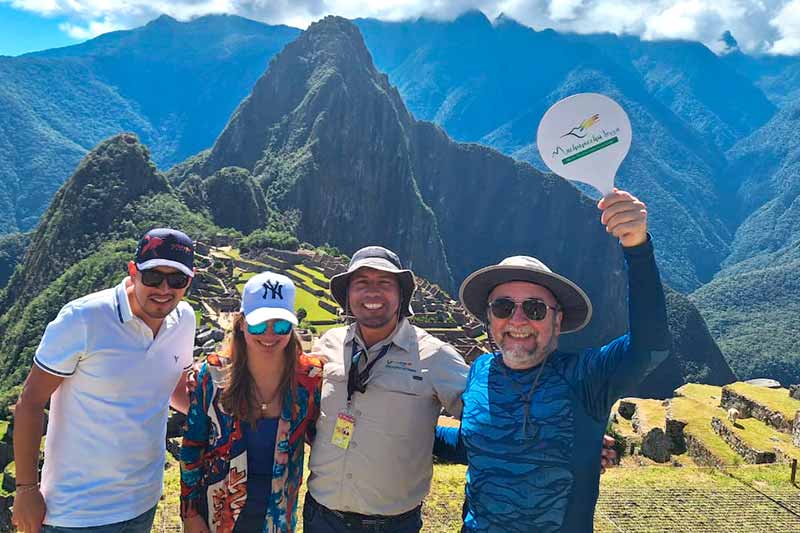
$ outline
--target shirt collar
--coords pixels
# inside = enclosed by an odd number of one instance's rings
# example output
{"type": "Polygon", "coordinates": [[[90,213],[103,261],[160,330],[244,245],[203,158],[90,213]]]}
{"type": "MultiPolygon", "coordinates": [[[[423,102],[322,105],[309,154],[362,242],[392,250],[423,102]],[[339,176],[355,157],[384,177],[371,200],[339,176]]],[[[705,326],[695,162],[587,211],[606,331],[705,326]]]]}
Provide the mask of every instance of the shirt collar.
{"type": "MultiPolygon", "coordinates": [[[[127,291],[127,287],[130,281],[130,277],[126,276],[116,288],[114,301],[116,314],[119,321],[124,324],[132,320],[134,316],[130,304],[127,291]]],[[[162,328],[170,328],[178,322],[178,309],[177,307],[165,317],[162,324],[162,328]]]]}
{"type": "MultiPolygon", "coordinates": [[[[406,317],[402,317],[394,330],[387,338],[379,342],[374,346],[382,346],[391,343],[405,351],[411,351],[415,337],[414,327],[408,321],[406,317]]],[[[358,333],[358,326],[355,322],[348,327],[345,339],[345,344],[349,344],[356,339],[363,346],[364,342],[358,333]]]]}
{"type": "Polygon", "coordinates": [[[114,301],[118,320],[123,324],[131,320],[133,316],[127,293],[127,286],[130,280],[130,277],[126,276],[116,288],[114,301]]]}

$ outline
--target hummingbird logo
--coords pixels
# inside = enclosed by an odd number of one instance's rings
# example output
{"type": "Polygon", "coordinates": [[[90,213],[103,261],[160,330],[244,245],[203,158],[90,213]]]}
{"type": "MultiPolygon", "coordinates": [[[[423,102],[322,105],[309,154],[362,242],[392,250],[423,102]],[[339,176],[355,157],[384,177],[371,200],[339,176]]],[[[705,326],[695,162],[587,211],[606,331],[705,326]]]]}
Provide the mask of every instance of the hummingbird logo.
{"type": "Polygon", "coordinates": [[[599,121],[599,114],[594,114],[581,122],[578,126],[574,127],[568,132],[562,135],[562,138],[570,135],[575,137],[579,139],[583,139],[587,134],[587,130],[599,121]]]}
{"type": "Polygon", "coordinates": [[[151,249],[155,255],[158,256],[157,249],[163,244],[164,240],[158,237],[146,236],[144,245],[142,246],[141,255],[145,256],[151,249]]]}

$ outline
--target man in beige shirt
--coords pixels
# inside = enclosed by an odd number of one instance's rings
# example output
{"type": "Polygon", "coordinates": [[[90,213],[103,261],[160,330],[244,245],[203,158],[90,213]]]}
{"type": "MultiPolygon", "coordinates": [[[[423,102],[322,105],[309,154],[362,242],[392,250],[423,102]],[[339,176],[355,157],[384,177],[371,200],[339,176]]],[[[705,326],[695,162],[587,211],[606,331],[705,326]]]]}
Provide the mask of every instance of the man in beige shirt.
{"type": "Polygon", "coordinates": [[[352,325],[329,330],[315,345],[314,352],[325,359],[320,417],[310,459],[310,474],[303,514],[306,533],[373,532],[405,533],[418,532],[422,526],[420,504],[429,490],[433,471],[432,451],[436,421],[442,407],[457,417],[461,412],[461,397],[469,368],[455,349],[409,323],[411,297],[415,287],[413,272],[403,269],[396,254],[382,247],[370,246],[355,252],[346,272],[331,278],[331,294],[347,313],[356,319],[352,325]]]}

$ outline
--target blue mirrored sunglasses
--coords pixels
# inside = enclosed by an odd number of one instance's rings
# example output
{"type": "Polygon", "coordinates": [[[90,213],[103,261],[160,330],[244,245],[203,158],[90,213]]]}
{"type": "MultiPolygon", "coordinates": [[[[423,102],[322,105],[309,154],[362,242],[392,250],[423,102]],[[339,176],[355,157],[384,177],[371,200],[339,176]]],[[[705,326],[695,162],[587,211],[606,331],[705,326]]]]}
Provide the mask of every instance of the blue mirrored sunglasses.
{"type": "Polygon", "coordinates": [[[292,323],[287,320],[281,319],[273,320],[266,321],[253,325],[248,324],[247,328],[249,333],[253,335],[260,335],[266,332],[270,323],[272,323],[273,332],[277,335],[285,335],[291,332],[292,328],[292,323]]]}

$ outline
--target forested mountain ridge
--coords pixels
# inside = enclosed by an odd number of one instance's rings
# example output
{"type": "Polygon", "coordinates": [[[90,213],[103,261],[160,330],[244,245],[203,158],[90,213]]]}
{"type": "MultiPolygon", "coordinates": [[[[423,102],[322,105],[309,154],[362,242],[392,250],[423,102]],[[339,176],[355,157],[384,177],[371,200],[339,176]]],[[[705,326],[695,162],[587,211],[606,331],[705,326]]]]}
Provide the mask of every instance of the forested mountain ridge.
{"type": "MultiPolygon", "coordinates": [[[[551,30],[535,31],[505,17],[492,21],[473,11],[451,22],[416,21],[396,23],[356,20],[367,49],[317,72],[304,92],[291,84],[308,82],[295,67],[272,79],[274,93],[262,93],[254,118],[270,132],[239,127],[247,121],[229,119],[276,53],[301,32],[292,28],[272,27],[236,17],[204,17],[184,24],[164,16],[139,29],[105,35],[78,46],[0,60],[0,110],[0,181],[1,233],[33,228],[50,197],[88,148],[120,130],[136,132],[161,168],[192,155],[171,172],[171,194],[211,225],[253,232],[264,218],[270,231],[287,231],[316,244],[334,244],[351,253],[358,240],[341,234],[340,227],[356,228],[366,237],[397,247],[420,271],[451,289],[473,268],[512,253],[533,253],[581,278],[594,279],[596,266],[574,261],[571,242],[594,238],[569,216],[547,224],[563,241],[553,249],[532,218],[553,220],[574,195],[583,217],[594,216],[592,203],[566,183],[478,145],[454,143],[448,136],[491,146],[542,169],[533,142],[537,122],[548,105],[564,96],[584,90],[603,91],[622,102],[635,124],[634,147],[619,176],[619,183],[647,201],[662,274],[671,285],[692,295],[727,355],[726,340],[755,327],[749,338],[772,336],[773,321],[751,319],[782,299],[751,309],[744,301],[732,322],[726,300],[707,297],[703,286],[725,286],[728,276],[756,272],[746,278],[767,296],[793,271],[797,239],[794,221],[793,143],[785,141],[795,128],[790,96],[796,88],[792,58],[754,58],[735,51],[718,57],[699,44],[678,41],[645,42],[632,37],[563,35],[551,30]],[[508,229],[500,240],[484,222],[493,204],[515,205],[500,222],[508,229]],[[380,190],[383,196],[361,196],[340,207],[338,194],[350,169],[355,190],[380,190]],[[398,201],[383,215],[398,221],[411,214],[410,223],[375,224],[376,203],[388,197],[398,201]],[[378,74],[351,78],[370,90],[340,83],[340,75],[357,69],[378,74]],[[348,91],[373,99],[361,106],[348,102],[348,91]],[[271,98],[278,94],[297,99],[297,110],[271,98]],[[400,181],[376,182],[377,176],[404,176],[400,181]],[[316,195],[315,183],[324,184],[325,195],[316,195]],[[757,274],[768,267],[778,278],[757,274]],[[556,196],[541,194],[531,180],[556,196]],[[371,153],[361,154],[353,146],[364,145],[371,153]],[[330,181],[317,181],[329,169],[330,181]]],[[[8,277],[29,238],[17,233],[0,241],[0,266],[8,277]]],[[[788,361],[797,347],[765,343],[755,359],[788,361]]],[[[603,302],[617,292],[591,282],[594,297],[603,302]]],[[[736,367],[741,377],[778,367],[771,363],[763,367],[736,367]]],[[[602,263],[603,249],[584,251],[602,263]]],[[[793,338],[780,323],[781,339],[793,338]]],[[[791,370],[783,380],[800,380],[791,370]]],[[[6,292],[19,290],[19,278],[6,292]]]]}

